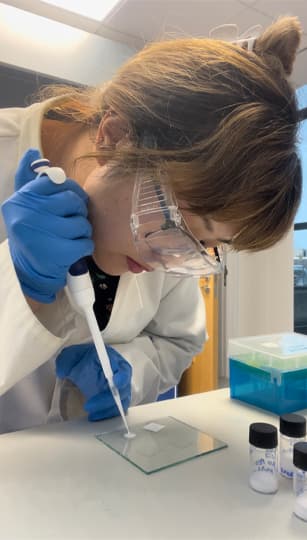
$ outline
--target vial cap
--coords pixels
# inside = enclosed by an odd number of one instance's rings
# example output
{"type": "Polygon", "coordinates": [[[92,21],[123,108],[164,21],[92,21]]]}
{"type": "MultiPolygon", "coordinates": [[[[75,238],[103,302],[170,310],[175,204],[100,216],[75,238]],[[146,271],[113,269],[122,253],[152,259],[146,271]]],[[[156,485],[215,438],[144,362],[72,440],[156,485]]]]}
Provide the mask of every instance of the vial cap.
{"type": "Polygon", "coordinates": [[[293,449],[293,462],[296,467],[305,471],[307,471],[307,442],[298,442],[294,444],[293,449]]]}
{"type": "Polygon", "coordinates": [[[271,424],[265,423],[251,423],[249,430],[249,442],[254,446],[265,449],[269,449],[277,447],[277,428],[271,424]]]}
{"type": "Polygon", "coordinates": [[[306,436],[306,418],[301,415],[292,413],[290,414],[285,414],[280,417],[280,432],[287,436],[297,438],[306,436]]]}

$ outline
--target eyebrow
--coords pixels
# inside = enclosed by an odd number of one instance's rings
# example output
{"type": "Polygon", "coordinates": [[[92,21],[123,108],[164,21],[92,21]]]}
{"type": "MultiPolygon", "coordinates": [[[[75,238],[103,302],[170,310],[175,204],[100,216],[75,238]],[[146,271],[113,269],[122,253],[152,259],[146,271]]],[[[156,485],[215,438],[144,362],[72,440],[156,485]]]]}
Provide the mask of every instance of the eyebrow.
{"type": "Polygon", "coordinates": [[[220,243],[230,245],[233,243],[232,239],[217,239],[217,242],[220,243]]]}
{"type": "MultiPolygon", "coordinates": [[[[209,219],[205,217],[204,216],[203,220],[205,224],[205,225],[210,232],[213,232],[213,229],[212,224],[211,224],[209,219]]],[[[217,242],[220,243],[225,243],[223,244],[231,245],[232,243],[232,239],[217,239],[217,242]]]]}
{"type": "Polygon", "coordinates": [[[213,228],[208,218],[207,217],[203,217],[203,220],[207,229],[211,232],[213,232],[213,228]]]}

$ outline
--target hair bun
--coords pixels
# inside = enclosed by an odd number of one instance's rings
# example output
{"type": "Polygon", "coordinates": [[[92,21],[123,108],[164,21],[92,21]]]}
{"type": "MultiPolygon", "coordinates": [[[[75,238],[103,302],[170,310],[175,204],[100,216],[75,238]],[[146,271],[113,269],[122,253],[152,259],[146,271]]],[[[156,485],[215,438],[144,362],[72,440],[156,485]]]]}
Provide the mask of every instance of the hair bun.
{"type": "Polygon", "coordinates": [[[265,55],[269,55],[274,56],[279,59],[286,75],[291,75],[298,47],[300,42],[302,31],[301,25],[297,17],[286,16],[280,18],[266,29],[256,40],[254,48],[254,52],[260,56],[265,55]]]}

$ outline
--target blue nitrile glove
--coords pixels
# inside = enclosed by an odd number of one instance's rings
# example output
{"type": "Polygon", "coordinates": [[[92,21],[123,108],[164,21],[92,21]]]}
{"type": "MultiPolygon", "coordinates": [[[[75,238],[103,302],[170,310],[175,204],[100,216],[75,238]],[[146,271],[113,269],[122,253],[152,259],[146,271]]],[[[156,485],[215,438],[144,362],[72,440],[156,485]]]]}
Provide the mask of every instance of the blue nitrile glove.
{"type": "MultiPolygon", "coordinates": [[[[68,379],[78,387],[87,400],[84,406],[85,411],[89,413],[87,418],[91,421],[101,420],[117,416],[120,414],[112,395],[100,364],[94,344],[90,343],[75,345],[65,348],[59,355],[56,360],[56,375],[61,379],[68,379]]],[[[131,385],[132,369],[130,364],[115,350],[111,346],[106,346],[112,369],[114,374],[113,381],[119,391],[124,411],[126,412],[130,404],[131,398],[131,385]]]]}
{"type": "Polygon", "coordinates": [[[32,172],[30,166],[31,162],[40,158],[40,151],[31,149],[26,152],[21,161],[15,177],[15,193],[2,204],[2,211],[7,231],[11,256],[24,294],[42,303],[50,303],[55,300],[56,293],[65,286],[67,273],[70,266],[80,258],[89,255],[93,252],[93,243],[91,239],[92,229],[87,217],[87,205],[88,197],[84,190],[74,181],[70,179],[61,184],[55,184],[46,175],[36,178],[36,174],[32,172]]]}

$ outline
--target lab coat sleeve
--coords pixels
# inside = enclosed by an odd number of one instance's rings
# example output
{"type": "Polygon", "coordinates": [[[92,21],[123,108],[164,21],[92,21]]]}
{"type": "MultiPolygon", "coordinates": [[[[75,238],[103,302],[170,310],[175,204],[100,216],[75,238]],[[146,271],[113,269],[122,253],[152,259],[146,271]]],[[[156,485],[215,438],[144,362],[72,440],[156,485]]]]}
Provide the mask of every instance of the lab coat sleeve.
{"type": "MultiPolygon", "coordinates": [[[[0,266],[1,270],[0,291],[1,298],[0,321],[0,395],[4,394],[7,390],[59,352],[64,345],[74,326],[73,315],[63,313],[61,301],[55,303],[51,309],[61,311],[61,326],[58,335],[53,334],[51,329],[46,328],[32,311],[23,295],[10,255],[7,240],[0,244],[0,266]]],[[[60,318],[55,316],[54,320],[60,318]]]]}
{"type": "Polygon", "coordinates": [[[135,405],[155,401],[160,394],[171,388],[179,382],[182,374],[190,366],[193,356],[202,350],[206,338],[205,321],[205,308],[204,303],[197,280],[190,278],[179,279],[173,278],[175,284],[161,300],[158,311],[153,319],[141,334],[129,343],[112,345],[132,366],[133,370],[132,383],[132,398],[131,405],[135,405]]]}

